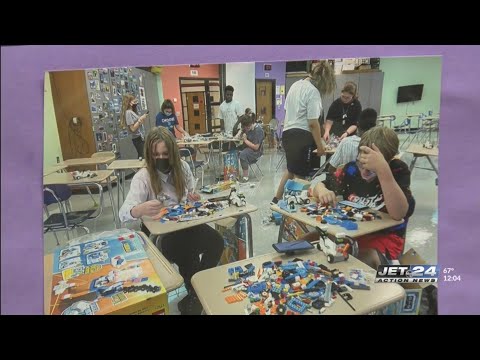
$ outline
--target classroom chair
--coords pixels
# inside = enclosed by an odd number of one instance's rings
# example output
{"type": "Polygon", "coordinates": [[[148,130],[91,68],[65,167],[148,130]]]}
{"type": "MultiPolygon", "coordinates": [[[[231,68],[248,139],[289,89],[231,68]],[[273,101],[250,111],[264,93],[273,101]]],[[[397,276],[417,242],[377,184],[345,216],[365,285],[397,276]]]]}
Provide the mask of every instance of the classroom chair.
{"type": "MultiPolygon", "coordinates": [[[[91,210],[77,211],[72,211],[69,206],[68,212],[63,205],[61,199],[53,189],[59,189],[57,185],[50,185],[43,189],[44,193],[44,204],[48,201],[54,199],[54,203],[58,203],[59,212],[51,214],[47,213],[47,218],[43,223],[43,228],[44,234],[50,231],[53,232],[57,241],[57,245],[60,245],[56,232],[61,231],[66,231],[67,240],[70,240],[69,231],[78,228],[83,228],[89,234],[89,229],[83,225],[84,221],[95,219],[99,217],[103,211],[103,207],[101,206],[91,210]],[[97,211],[98,213],[94,215],[97,211]]],[[[99,184],[95,184],[99,187],[100,203],[103,204],[103,187],[99,184]]]]}

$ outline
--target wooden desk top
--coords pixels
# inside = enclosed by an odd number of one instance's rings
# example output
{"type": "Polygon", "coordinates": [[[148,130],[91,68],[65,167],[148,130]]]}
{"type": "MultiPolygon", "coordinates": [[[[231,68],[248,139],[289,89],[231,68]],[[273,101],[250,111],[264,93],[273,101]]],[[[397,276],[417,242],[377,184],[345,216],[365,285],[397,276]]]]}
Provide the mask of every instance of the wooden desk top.
{"type": "Polygon", "coordinates": [[[43,175],[44,177],[53,173],[55,173],[66,168],[66,166],[65,165],[57,164],[55,165],[44,167],[43,171],[43,175]]]}
{"type": "MultiPolygon", "coordinates": [[[[152,235],[158,235],[165,234],[199,225],[230,217],[240,216],[240,215],[256,211],[257,207],[247,203],[247,206],[241,207],[231,206],[212,215],[204,216],[194,220],[179,222],[172,221],[164,223],[160,223],[160,221],[155,221],[148,217],[143,217],[143,222],[152,235]]],[[[212,194],[208,197],[215,197],[219,194],[212,194]]]]}
{"type": "Polygon", "coordinates": [[[107,164],[115,160],[116,156],[112,152],[111,156],[101,156],[90,158],[81,158],[65,160],[61,163],[59,164],[64,165],[65,165],[65,167],[77,166],[98,165],[103,164],[107,164]]]}
{"type": "Polygon", "coordinates": [[[241,142],[244,140],[240,139],[233,138],[221,137],[215,137],[211,139],[214,141],[228,142],[231,141],[237,142],[241,142]]]}
{"type": "Polygon", "coordinates": [[[116,160],[112,162],[112,163],[108,165],[107,169],[112,170],[134,169],[138,169],[141,168],[146,167],[146,163],[144,159],[140,161],[140,160],[136,159],[130,160],[132,159],[129,159],[125,160],[116,160]]]}
{"type": "MultiPolygon", "coordinates": [[[[146,244],[146,252],[156,272],[159,276],[167,292],[174,290],[182,286],[184,281],[182,276],[175,270],[171,264],[155,246],[149,238],[142,232],[137,232],[144,240],[146,244]]],[[[52,288],[52,280],[53,254],[44,255],[44,313],[48,315],[49,311],[52,288]]]]}
{"type": "MultiPolygon", "coordinates": [[[[398,225],[403,223],[403,220],[399,221],[394,220],[387,214],[382,212],[371,210],[365,210],[374,213],[378,213],[381,217],[381,219],[377,219],[370,221],[366,221],[358,222],[358,230],[348,230],[338,225],[324,224],[328,226],[327,233],[335,236],[338,233],[342,232],[351,237],[357,237],[372,233],[398,225]]],[[[324,225],[314,219],[303,212],[298,211],[293,214],[281,209],[278,205],[272,205],[270,209],[313,227],[324,225]]]]}
{"type": "Polygon", "coordinates": [[[435,147],[431,149],[424,148],[423,145],[419,144],[411,144],[406,151],[406,152],[415,154],[416,155],[434,156],[438,156],[438,147],[435,147]]]}
{"type": "Polygon", "coordinates": [[[99,183],[107,179],[108,177],[113,175],[113,170],[97,170],[93,171],[98,175],[92,178],[83,178],[78,180],[74,180],[71,173],[55,173],[48,175],[43,178],[43,185],[51,185],[55,184],[70,185],[80,185],[86,183],[99,183]]]}
{"type": "MultiPolygon", "coordinates": [[[[348,261],[329,264],[323,252],[313,248],[307,252],[295,254],[291,256],[279,254],[275,252],[224,265],[198,272],[192,278],[192,284],[203,306],[204,311],[210,315],[245,315],[244,310],[249,299],[247,298],[240,302],[229,304],[225,301],[225,297],[232,295],[233,291],[221,292],[228,283],[228,268],[245,265],[250,263],[255,266],[257,272],[264,262],[281,260],[284,262],[298,258],[315,261],[323,264],[330,268],[334,268],[346,273],[352,268],[367,270],[372,270],[369,266],[350,256],[348,261]]],[[[325,310],[324,315],[363,315],[382,308],[401,299],[405,296],[405,291],[400,285],[392,283],[374,283],[369,285],[371,290],[356,290],[352,292],[353,299],[349,301],[356,311],[352,309],[341,299],[337,298],[333,305],[325,310]]],[[[312,314],[318,314],[317,310],[312,314]]]]}
{"type": "MultiPolygon", "coordinates": [[[[336,150],[336,148],[332,149],[328,148],[330,149],[326,149],[325,153],[328,154],[334,154],[336,150]]],[[[314,149],[313,152],[314,153],[316,154],[317,153],[317,149],[314,149]]]]}
{"type": "Polygon", "coordinates": [[[200,145],[208,145],[214,142],[213,138],[209,140],[191,141],[177,141],[177,145],[184,146],[193,145],[191,146],[200,145]]]}

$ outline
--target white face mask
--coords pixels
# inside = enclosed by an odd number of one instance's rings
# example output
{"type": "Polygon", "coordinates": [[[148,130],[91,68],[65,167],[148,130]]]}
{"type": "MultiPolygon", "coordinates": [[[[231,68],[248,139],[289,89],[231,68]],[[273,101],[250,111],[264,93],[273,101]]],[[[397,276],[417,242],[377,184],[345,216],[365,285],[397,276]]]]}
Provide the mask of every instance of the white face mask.
{"type": "Polygon", "coordinates": [[[168,116],[172,115],[172,111],[166,111],[163,113],[167,116],[168,116]]]}

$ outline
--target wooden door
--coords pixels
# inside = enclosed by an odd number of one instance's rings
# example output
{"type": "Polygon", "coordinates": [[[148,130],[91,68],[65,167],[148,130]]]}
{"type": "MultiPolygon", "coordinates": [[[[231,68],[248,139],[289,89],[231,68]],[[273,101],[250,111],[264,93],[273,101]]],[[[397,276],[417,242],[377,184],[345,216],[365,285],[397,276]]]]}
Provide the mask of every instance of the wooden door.
{"type": "Polygon", "coordinates": [[[267,125],[275,114],[274,112],[275,106],[274,102],[275,100],[274,92],[275,86],[275,80],[256,80],[256,113],[257,119],[263,116],[263,123],[267,125]]]}
{"type": "Polygon", "coordinates": [[[188,134],[193,135],[198,133],[202,134],[206,133],[206,120],[205,101],[204,92],[190,92],[186,94],[187,103],[188,121],[188,134]]]}
{"type": "Polygon", "coordinates": [[[77,71],[66,71],[50,72],[50,77],[53,101],[63,159],[65,160],[69,159],[90,157],[96,150],[94,137],[92,129],[92,122],[87,95],[85,71],[79,70],[77,71]]]}

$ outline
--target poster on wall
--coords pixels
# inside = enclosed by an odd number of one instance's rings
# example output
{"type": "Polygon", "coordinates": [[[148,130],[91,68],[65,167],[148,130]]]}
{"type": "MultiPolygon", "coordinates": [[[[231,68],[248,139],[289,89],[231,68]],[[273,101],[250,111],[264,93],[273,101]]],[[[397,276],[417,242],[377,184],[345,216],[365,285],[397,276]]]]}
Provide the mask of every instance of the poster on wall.
{"type": "Polygon", "coordinates": [[[147,107],[146,99],[145,94],[144,87],[139,87],[139,91],[141,107],[144,111],[148,110],[147,107]]]}

